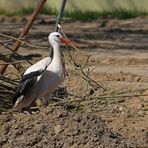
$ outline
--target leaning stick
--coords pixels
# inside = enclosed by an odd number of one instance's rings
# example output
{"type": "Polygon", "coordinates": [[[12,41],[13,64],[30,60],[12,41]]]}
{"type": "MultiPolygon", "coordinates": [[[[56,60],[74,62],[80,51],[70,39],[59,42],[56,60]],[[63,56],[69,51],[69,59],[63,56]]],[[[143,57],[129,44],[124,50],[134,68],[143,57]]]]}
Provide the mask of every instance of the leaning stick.
{"type": "MultiPolygon", "coordinates": [[[[66,0],[61,0],[61,4],[59,9],[57,18],[55,26],[55,32],[59,32],[60,27],[59,29],[59,27],[62,21],[63,17],[63,15],[66,3],[66,0]]],[[[53,50],[51,46],[49,53],[50,56],[52,56],[53,52],[53,50]]]]}
{"type": "Polygon", "coordinates": [[[55,27],[55,31],[58,32],[59,30],[59,29],[58,25],[62,23],[61,22],[63,18],[64,9],[66,4],[66,0],[61,0],[61,4],[58,14],[56,23],[55,27]]]}
{"type": "MultiPolygon", "coordinates": [[[[20,32],[19,39],[24,37],[28,32],[33,24],[33,23],[36,18],[36,17],[38,14],[40,10],[43,6],[44,4],[47,0],[40,0],[36,6],[29,21],[28,22],[25,26],[21,33],[20,32]]],[[[17,40],[16,41],[14,44],[13,50],[17,51],[17,50],[21,44],[21,42],[17,40]]],[[[8,65],[3,64],[5,65],[0,65],[0,74],[3,74],[5,71],[8,65]]]]}

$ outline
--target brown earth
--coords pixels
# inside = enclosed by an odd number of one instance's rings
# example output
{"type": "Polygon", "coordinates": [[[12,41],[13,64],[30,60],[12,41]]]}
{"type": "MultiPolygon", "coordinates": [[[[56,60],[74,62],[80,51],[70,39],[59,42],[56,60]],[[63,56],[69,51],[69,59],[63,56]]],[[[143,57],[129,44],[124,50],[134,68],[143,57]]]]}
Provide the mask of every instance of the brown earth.
{"type": "MultiPolygon", "coordinates": [[[[135,19],[123,20],[119,20],[111,18],[107,18],[89,22],[73,21],[68,19],[63,22],[62,27],[64,31],[70,39],[74,41],[76,45],[81,51],[81,53],[75,52],[71,49],[71,53],[76,63],[81,65],[86,64],[84,70],[93,80],[105,88],[105,92],[100,88],[94,91],[92,87],[77,74],[81,71],[75,71],[70,64],[70,60],[66,61],[67,69],[69,75],[63,85],[66,86],[69,96],[62,100],[64,103],[52,101],[48,107],[42,108],[31,116],[21,113],[13,113],[11,110],[12,107],[11,100],[16,89],[18,82],[11,79],[18,79],[19,75],[17,70],[13,66],[9,66],[5,74],[5,78],[1,76],[0,91],[0,146],[3,147],[71,147],[119,147],[148,147],[148,65],[148,54],[147,50],[148,46],[148,17],[140,17],[135,19]],[[86,63],[88,55],[90,57],[87,63],[86,63]]],[[[39,16],[29,34],[25,37],[25,41],[37,46],[50,47],[47,38],[48,34],[54,29],[55,18],[47,16],[39,16]]],[[[0,29],[1,33],[17,37],[20,30],[24,25],[29,17],[4,17],[0,16],[0,29]]],[[[25,59],[29,59],[33,63],[48,55],[48,49],[34,48],[25,46],[21,46],[19,52],[25,59]]],[[[2,54],[10,54],[10,51],[0,46],[0,58],[4,60],[2,54]]],[[[69,56],[67,50],[63,45],[65,58],[69,56]]],[[[22,57],[12,56],[17,60],[23,60],[22,57]]],[[[27,62],[22,62],[25,67],[29,66],[27,62]]],[[[5,41],[5,37],[0,36],[1,41],[5,41]]]]}
{"type": "Polygon", "coordinates": [[[33,116],[29,116],[24,114],[11,114],[13,113],[2,114],[0,117],[0,122],[1,130],[0,128],[1,135],[0,144],[4,147],[48,147],[52,148],[56,147],[87,147],[91,148],[96,147],[113,147],[111,148],[118,147],[134,147],[138,145],[141,146],[135,141],[127,140],[120,135],[116,133],[112,133],[107,127],[103,120],[93,113],[78,114],[72,113],[68,113],[68,111],[60,108],[53,109],[51,108],[47,108],[40,113],[34,114],[33,116]]]}

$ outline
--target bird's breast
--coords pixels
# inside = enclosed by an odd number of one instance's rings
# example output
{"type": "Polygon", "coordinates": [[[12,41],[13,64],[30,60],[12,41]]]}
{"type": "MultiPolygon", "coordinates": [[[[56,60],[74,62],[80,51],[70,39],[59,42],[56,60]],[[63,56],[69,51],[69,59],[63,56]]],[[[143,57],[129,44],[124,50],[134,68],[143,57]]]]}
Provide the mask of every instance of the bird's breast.
{"type": "Polygon", "coordinates": [[[60,61],[52,61],[51,63],[47,68],[47,70],[57,74],[57,75],[62,76],[64,72],[64,68],[62,62],[60,61]]]}

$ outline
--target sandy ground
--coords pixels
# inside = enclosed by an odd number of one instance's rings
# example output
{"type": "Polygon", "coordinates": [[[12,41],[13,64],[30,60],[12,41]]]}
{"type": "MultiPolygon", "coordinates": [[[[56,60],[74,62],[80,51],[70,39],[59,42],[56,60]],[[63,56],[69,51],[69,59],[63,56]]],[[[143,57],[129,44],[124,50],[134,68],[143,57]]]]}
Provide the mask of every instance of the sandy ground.
{"type": "MultiPolygon", "coordinates": [[[[33,116],[11,112],[11,99],[16,89],[17,83],[14,82],[10,85],[10,79],[19,78],[15,76],[20,76],[17,71],[10,65],[5,73],[5,77],[10,78],[7,82],[1,78],[2,82],[0,86],[0,109],[1,113],[0,118],[0,146],[5,147],[47,147],[47,145],[51,147],[89,147],[148,147],[148,62],[148,41],[148,17],[139,17],[139,18],[127,20],[120,20],[109,18],[88,22],[65,20],[62,25],[63,30],[69,38],[75,42],[76,46],[80,49],[81,53],[71,50],[70,52],[77,64],[81,65],[86,64],[84,70],[93,80],[101,85],[106,90],[104,91],[100,88],[92,95],[91,91],[92,89],[76,72],[66,61],[66,65],[69,76],[67,76],[63,85],[67,87],[68,94],[74,95],[64,98],[65,102],[70,98],[80,101],[70,103],[60,104],[57,102],[52,101],[49,106],[45,108],[41,108],[39,113],[35,112],[33,116]],[[87,63],[86,63],[88,55],[90,57],[87,63]]],[[[54,30],[55,17],[39,16],[29,33],[25,38],[28,43],[38,46],[50,47],[47,38],[48,34],[54,30]]],[[[0,17],[0,32],[16,37],[28,19],[27,15],[26,17],[0,17]]],[[[48,55],[48,49],[34,48],[23,46],[19,48],[19,53],[23,55],[33,63],[48,55]]],[[[1,46],[0,49],[2,54],[12,53],[1,46]]],[[[62,46],[64,53],[66,59],[68,53],[64,46],[62,46]]],[[[26,62],[22,64],[26,67],[29,67],[26,62]]],[[[0,37],[1,41],[5,39],[4,37],[0,37]]],[[[16,60],[22,60],[15,56],[16,60]]],[[[4,59],[1,54],[1,59],[4,59]]],[[[69,62],[71,61],[67,58],[69,62]]]]}

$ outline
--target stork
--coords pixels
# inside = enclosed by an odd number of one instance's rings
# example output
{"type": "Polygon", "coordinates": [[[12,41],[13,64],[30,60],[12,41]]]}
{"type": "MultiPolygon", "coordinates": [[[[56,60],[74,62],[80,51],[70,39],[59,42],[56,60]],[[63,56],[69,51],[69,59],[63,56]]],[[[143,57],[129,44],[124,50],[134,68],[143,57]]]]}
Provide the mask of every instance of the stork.
{"type": "Polygon", "coordinates": [[[53,48],[53,58],[47,57],[41,60],[35,64],[29,67],[24,73],[20,82],[20,84],[13,98],[13,102],[14,106],[13,109],[18,111],[20,112],[24,109],[28,109],[29,113],[31,113],[30,111],[30,107],[33,102],[37,99],[43,97],[47,100],[52,93],[53,93],[56,88],[64,79],[65,68],[62,59],[62,57],[60,49],[60,43],[70,44],[71,42],[67,39],[64,38],[61,34],[57,32],[52,32],[48,37],[48,39],[50,43],[53,48]]]}

